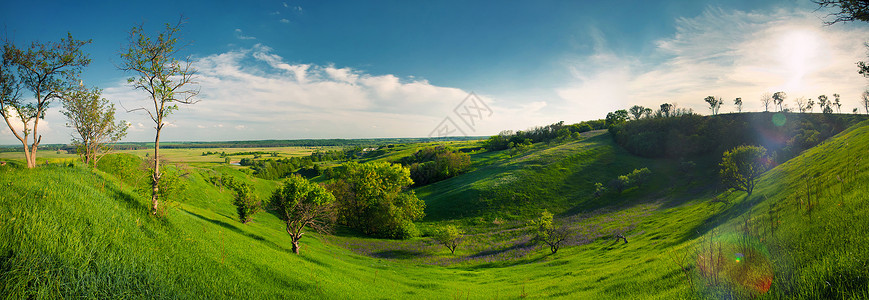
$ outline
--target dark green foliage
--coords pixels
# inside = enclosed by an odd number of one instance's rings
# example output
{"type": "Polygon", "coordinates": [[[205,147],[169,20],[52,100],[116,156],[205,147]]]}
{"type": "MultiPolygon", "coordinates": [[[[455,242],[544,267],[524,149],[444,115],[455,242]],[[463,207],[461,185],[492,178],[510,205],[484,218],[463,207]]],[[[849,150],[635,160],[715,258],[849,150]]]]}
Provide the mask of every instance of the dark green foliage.
{"type": "MultiPolygon", "coordinates": [[[[510,143],[517,144],[522,144],[529,140],[533,143],[543,142],[547,142],[555,140],[562,140],[573,136],[573,134],[606,128],[606,120],[593,120],[570,125],[564,125],[564,121],[541,127],[536,127],[528,130],[515,132],[508,130],[503,131],[497,135],[491,137],[483,144],[487,151],[496,151],[505,150],[510,148],[510,143]]],[[[627,112],[625,111],[624,117],[627,118],[627,112]]]]}
{"type": "Polygon", "coordinates": [[[409,238],[419,234],[412,221],[420,219],[424,216],[425,203],[417,198],[413,191],[406,190],[413,182],[410,177],[410,170],[400,165],[381,162],[375,162],[362,164],[354,162],[343,164],[343,170],[339,171],[338,178],[327,186],[336,197],[338,208],[338,221],[342,224],[360,231],[366,234],[395,238],[409,238]]]}
{"type": "Polygon", "coordinates": [[[469,154],[456,151],[448,147],[442,146],[424,148],[409,156],[402,158],[399,162],[410,169],[410,174],[415,186],[421,186],[456,176],[468,171],[471,164],[469,154]]]}
{"type": "Polygon", "coordinates": [[[628,112],[625,110],[616,110],[618,111],[608,113],[606,117],[606,126],[609,128],[625,123],[628,119],[628,112]]]}
{"type": "Polygon", "coordinates": [[[714,117],[691,115],[667,118],[646,118],[621,124],[610,129],[616,142],[630,152],[638,156],[655,158],[666,157],[690,157],[717,152],[722,153],[726,150],[740,145],[749,144],[761,145],[768,149],[771,154],[776,154],[779,162],[785,161],[812,146],[856,123],[866,119],[864,115],[831,115],[778,113],[744,113],[720,115],[714,117]],[[798,135],[802,136],[791,142],[787,142],[798,135]],[[813,137],[812,131],[817,131],[818,135],[813,137]],[[780,123],[776,125],[774,118],[780,123]]]}

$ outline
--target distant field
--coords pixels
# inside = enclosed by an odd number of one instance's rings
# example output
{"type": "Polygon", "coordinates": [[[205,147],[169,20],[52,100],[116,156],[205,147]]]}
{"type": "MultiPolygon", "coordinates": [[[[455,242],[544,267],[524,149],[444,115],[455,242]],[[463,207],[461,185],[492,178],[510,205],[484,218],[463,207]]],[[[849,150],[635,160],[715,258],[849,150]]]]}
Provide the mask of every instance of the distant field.
{"type": "MultiPolygon", "coordinates": [[[[276,158],[299,157],[309,155],[315,151],[319,150],[323,151],[341,149],[340,147],[314,147],[299,146],[295,147],[272,147],[250,148],[202,148],[180,149],[176,148],[168,149],[161,149],[161,155],[170,162],[177,163],[202,164],[224,163],[225,159],[218,154],[214,154],[203,156],[202,153],[213,152],[220,153],[225,152],[230,157],[231,161],[236,162],[244,158],[253,158],[254,154],[240,155],[232,155],[233,153],[254,152],[277,152],[277,156],[273,157],[268,154],[262,154],[262,157],[267,158],[269,157],[276,158]]],[[[79,157],[74,153],[67,153],[63,151],[46,150],[37,152],[37,159],[39,163],[49,162],[51,163],[77,159],[79,157]]],[[[23,160],[23,152],[4,152],[0,154],[0,160],[23,160]]],[[[139,150],[126,150],[116,151],[116,153],[128,153],[143,157],[147,154],[153,153],[154,149],[141,149],[139,150]]]]}

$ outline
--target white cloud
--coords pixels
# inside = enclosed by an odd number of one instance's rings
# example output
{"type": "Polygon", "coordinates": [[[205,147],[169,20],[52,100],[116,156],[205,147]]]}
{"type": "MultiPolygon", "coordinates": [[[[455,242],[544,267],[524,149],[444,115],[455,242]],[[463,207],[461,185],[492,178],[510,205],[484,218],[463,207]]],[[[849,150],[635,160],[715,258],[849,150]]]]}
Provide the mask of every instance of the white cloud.
{"type": "Polygon", "coordinates": [[[252,40],[257,38],[250,36],[248,36],[244,35],[242,30],[240,29],[236,29],[234,30],[236,38],[243,40],[252,40]]]}
{"type": "MultiPolygon", "coordinates": [[[[234,140],[296,138],[415,137],[427,136],[444,117],[452,115],[453,109],[468,95],[468,91],[455,88],[437,86],[419,78],[400,78],[392,74],[376,75],[348,67],[326,66],[289,62],[265,45],[258,45],[203,57],[196,62],[201,92],[198,105],[183,106],[170,117],[172,124],[178,126],[162,133],[166,140],[234,140]],[[226,132],[224,127],[231,127],[240,131],[226,132]]],[[[464,128],[468,134],[493,134],[503,129],[517,127],[517,121],[539,116],[546,103],[541,101],[523,107],[501,108],[494,99],[482,97],[496,113],[489,119],[480,121],[474,130],[464,128]]],[[[138,107],[144,104],[141,93],[119,83],[117,86],[105,89],[112,98],[120,100],[125,107],[138,107]]],[[[150,132],[130,136],[128,140],[142,140],[150,138],[150,132]]],[[[129,117],[147,120],[147,115],[136,114],[129,117]]]]}
{"type": "Polygon", "coordinates": [[[280,19],[279,22],[287,24],[291,22],[289,20],[284,18],[285,19],[280,19]]]}
{"type": "Polygon", "coordinates": [[[675,102],[701,113],[709,113],[702,98],[709,95],[723,97],[726,104],[720,111],[727,112],[733,110],[732,100],[742,96],[746,109],[755,111],[762,110],[759,99],[763,92],[785,91],[789,96],[788,103],[801,96],[811,98],[821,94],[840,93],[845,104],[842,109],[856,105],[859,96],[866,83],[856,72],[855,61],[865,60],[865,49],[862,45],[869,33],[866,27],[826,26],[810,11],[780,10],[766,13],[734,11],[710,8],[698,17],[676,19],[676,34],[658,41],[656,53],[648,57],[616,56],[599,42],[595,54],[582,60],[569,62],[568,67],[576,69],[575,82],[558,90],[558,95],[563,99],[578,106],[581,112],[595,112],[587,118],[600,118],[605,112],[637,104],[657,108],[660,103],[675,102]]]}

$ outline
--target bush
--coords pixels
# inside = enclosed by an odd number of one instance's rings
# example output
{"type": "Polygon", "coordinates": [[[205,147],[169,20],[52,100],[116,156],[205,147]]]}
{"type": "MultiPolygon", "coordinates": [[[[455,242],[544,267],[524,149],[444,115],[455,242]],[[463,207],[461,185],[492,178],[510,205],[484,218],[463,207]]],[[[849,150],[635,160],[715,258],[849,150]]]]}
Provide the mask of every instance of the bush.
{"type": "Polygon", "coordinates": [[[233,203],[236,207],[238,216],[241,223],[245,224],[251,221],[254,214],[255,214],[261,210],[261,203],[257,198],[255,194],[253,185],[242,181],[234,180],[230,177],[225,177],[224,184],[233,190],[234,194],[234,199],[233,203]]]}

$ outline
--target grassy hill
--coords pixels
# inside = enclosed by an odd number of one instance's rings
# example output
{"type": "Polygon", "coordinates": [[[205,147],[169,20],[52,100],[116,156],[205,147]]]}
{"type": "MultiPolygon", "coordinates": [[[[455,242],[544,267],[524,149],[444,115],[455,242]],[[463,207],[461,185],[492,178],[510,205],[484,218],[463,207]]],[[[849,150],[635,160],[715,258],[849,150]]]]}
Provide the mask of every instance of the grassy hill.
{"type": "Polygon", "coordinates": [[[618,147],[607,133],[589,132],[582,140],[534,145],[529,151],[510,158],[506,151],[473,154],[474,171],[415,190],[428,205],[422,231],[447,223],[460,225],[470,233],[454,255],[425,237],[404,241],[374,239],[343,232],[330,237],[311,233],[302,238],[302,255],[291,254],[290,240],[277,216],[260,212],[249,225],[238,223],[229,193],[206,180],[214,174],[227,174],[254,183],[261,198],[267,196],[278,183],[251,177],[230,167],[199,168],[178,167],[186,188],[173,199],[163,219],[149,216],[146,198],[136,192],[134,179],[121,176],[126,170],[95,170],[76,165],[56,164],[30,170],[0,166],[0,294],[7,298],[105,297],[192,298],[473,298],[706,298],[869,298],[869,252],[866,248],[869,210],[869,171],[863,158],[869,153],[869,123],[863,122],[765,173],[751,198],[743,193],[721,193],[716,176],[717,157],[694,157],[696,168],[685,172],[680,160],[639,158],[618,147]],[[525,219],[538,213],[547,208],[573,230],[566,247],[555,254],[529,243],[530,236],[521,229],[525,219]],[[620,192],[610,191],[596,199],[592,186],[646,166],[655,175],[647,184],[620,192]],[[628,243],[614,241],[614,234],[626,235],[628,243]]]}

